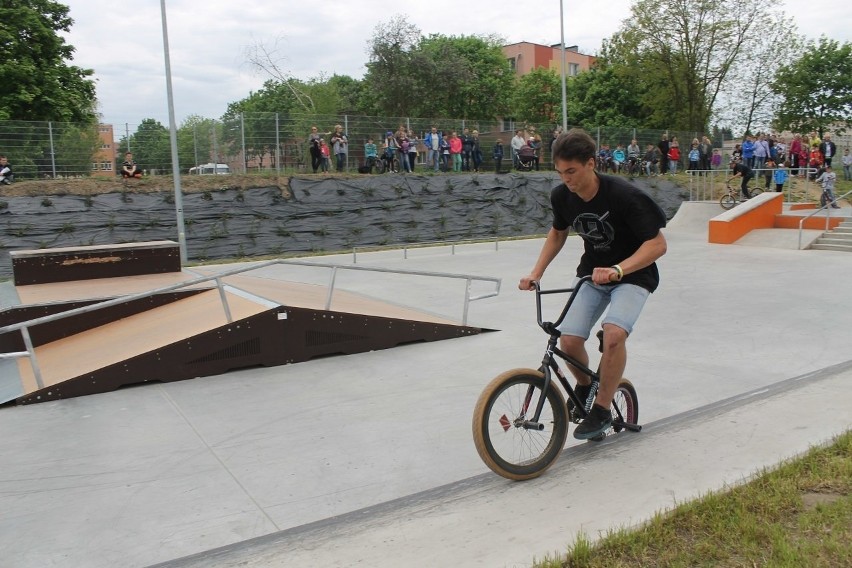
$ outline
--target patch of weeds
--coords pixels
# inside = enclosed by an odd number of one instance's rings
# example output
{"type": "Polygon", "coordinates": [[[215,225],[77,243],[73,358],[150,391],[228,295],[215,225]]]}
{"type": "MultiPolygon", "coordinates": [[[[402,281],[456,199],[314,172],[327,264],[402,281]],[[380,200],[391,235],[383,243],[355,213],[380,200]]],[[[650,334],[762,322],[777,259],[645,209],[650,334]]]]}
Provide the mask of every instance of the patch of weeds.
{"type": "Polygon", "coordinates": [[[416,219],[412,218],[406,223],[406,227],[410,229],[418,228],[419,224],[419,223],[416,219]]]}
{"type": "Polygon", "coordinates": [[[210,190],[206,190],[201,193],[201,199],[205,201],[211,201],[214,199],[210,190]]]}
{"type": "Polygon", "coordinates": [[[173,194],[169,193],[167,193],[163,198],[163,202],[167,204],[173,204],[175,203],[175,199],[173,194]]]}
{"type": "Polygon", "coordinates": [[[467,196],[460,199],[460,202],[465,205],[468,205],[473,202],[473,199],[471,197],[467,197],[467,196]]]}
{"type": "Polygon", "coordinates": [[[19,227],[9,227],[7,230],[7,234],[11,236],[19,238],[24,237],[28,235],[31,229],[31,225],[27,225],[19,227]]]}
{"type": "Polygon", "coordinates": [[[380,224],[380,228],[384,231],[388,233],[392,232],[392,224],[386,221],[380,224]]]}
{"type": "Polygon", "coordinates": [[[220,228],[218,225],[214,225],[211,229],[207,240],[213,240],[226,238],[228,236],[228,232],[224,226],[220,228]]]}
{"type": "Polygon", "coordinates": [[[241,203],[245,202],[245,198],[244,193],[242,189],[238,189],[238,190],[235,196],[234,201],[241,203]]]}
{"type": "Polygon", "coordinates": [[[195,224],[195,220],[191,218],[187,217],[188,218],[184,218],[184,226],[187,227],[191,227],[195,224]]]}
{"type": "Polygon", "coordinates": [[[72,222],[66,222],[57,230],[61,234],[69,234],[74,233],[76,229],[72,222]]]}
{"type": "Polygon", "coordinates": [[[84,206],[88,208],[92,207],[94,203],[94,200],[92,196],[85,196],[83,202],[84,202],[84,206]]]}
{"type": "Polygon", "coordinates": [[[324,227],[321,228],[312,232],[313,235],[319,237],[324,237],[328,235],[328,229],[324,227]]]}
{"type": "Polygon", "coordinates": [[[43,197],[41,204],[42,207],[49,207],[53,206],[53,202],[52,201],[49,197],[43,197]]]}
{"type": "Polygon", "coordinates": [[[238,245],[237,253],[237,257],[240,258],[244,258],[246,255],[242,243],[238,245]]]}
{"type": "Polygon", "coordinates": [[[340,196],[344,196],[346,192],[345,191],[344,189],[340,188],[339,187],[336,191],[337,195],[340,196]]]}
{"type": "Polygon", "coordinates": [[[455,189],[451,179],[447,179],[446,182],[445,193],[450,194],[452,194],[454,190],[455,189]]]}
{"type": "Polygon", "coordinates": [[[382,210],[386,212],[391,212],[393,209],[393,205],[389,203],[385,202],[384,201],[381,205],[382,210]]]}
{"type": "Polygon", "coordinates": [[[442,214],[440,218],[438,220],[438,224],[442,229],[446,227],[447,222],[447,218],[446,216],[442,214]]]}
{"type": "Polygon", "coordinates": [[[111,231],[116,227],[117,223],[114,215],[110,215],[104,227],[110,230],[111,231]]]}
{"type": "Polygon", "coordinates": [[[413,200],[412,203],[412,208],[416,210],[422,210],[424,205],[422,201],[418,200],[413,200]]]}
{"type": "Polygon", "coordinates": [[[369,187],[365,187],[361,189],[363,196],[367,198],[370,198],[374,196],[375,192],[374,188],[369,187]]]}
{"type": "Polygon", "coordinates": [[[405,191],[404,187],[398,184],[393,187],[393,188],[399,198],[401,198],[405,192],[405,191]]]}
{"type": "Polygon", "coordinates": [[[520,205],[525,205],[527,201],[526,196],[525,194],[521,194],[518,198],[517,202],[519,206],[520,205]]]}
{"type": "Polygon", "coordinates": [[[120,197],[121,201],[124,203],[130,203],[134,201],[132,197],[130,197],[126,191],[122,191],[120,197]]]}
{"type": "Polygon", "coordinates": [[[361,235],[363,231],[363,227],[351,227],[349,232],[353,235],[357,236],[361,235]]]}
{"type": "Polygon", "coordinates": [[[480,184],[479,176],[474,175],[471,179],[471,183],[475,186],[479,186],[480,184]]]}
{"type": "Polygon", "coordinates": [[[337,211],[333,210],[325,210],[324,212],[323,210],[323,215],[329,217],[335,216],[337,213],[337,211]]]}
{"type": "Polygon", "coordinates": [[[438,207],[441,208],[445,208],[447,204],[447,201],[442,197],[441,196],[438,200],[438,207]]]}
{"type": "Polygon", "coordinates": [[[282,237],[284,238],[292,236],[292,233],[284,227],[282,226],[278,226],[275,232],[278,237],[282,237]]]}

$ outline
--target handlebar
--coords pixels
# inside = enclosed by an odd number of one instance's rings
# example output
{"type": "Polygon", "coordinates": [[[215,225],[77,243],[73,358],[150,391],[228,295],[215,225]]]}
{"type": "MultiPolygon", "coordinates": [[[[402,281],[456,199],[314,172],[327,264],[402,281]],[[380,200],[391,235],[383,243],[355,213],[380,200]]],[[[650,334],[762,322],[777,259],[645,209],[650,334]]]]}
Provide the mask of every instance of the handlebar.
{"type": "Polygon", "coordinates": [[[587,275],[579,278],[576,284],[573,288],[567,288],[547,290],[542,290],[539,282],[533,281],[532,286],[536,293],[537,323],[545,332],[551,335],[559,335],[557,328],[563,321],[579,290],[583,284],[591,281],[591,276],[587,275]],[[541,295],[564,293],[571,293],[565,305],[556,322],[542,322],[542,316],[541,295]]]}

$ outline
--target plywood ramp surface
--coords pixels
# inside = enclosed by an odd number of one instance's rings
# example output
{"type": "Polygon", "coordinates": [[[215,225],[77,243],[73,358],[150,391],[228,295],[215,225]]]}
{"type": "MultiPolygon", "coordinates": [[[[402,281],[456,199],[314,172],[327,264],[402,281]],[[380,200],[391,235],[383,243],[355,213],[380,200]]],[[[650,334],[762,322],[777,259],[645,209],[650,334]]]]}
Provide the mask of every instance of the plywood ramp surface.
{"type": "MultiPolygon", "coordinates": [[[[23,305],[28,305],[67,301],[106,298],[135,294],[182,283],[198,277],[186,273],[172,272],[170,273],[139,275],[135,276],[98,279],[17,286],[16,290],[20,301],[23,305]]],[[[204,283],[198,286],[206,288],[210,287],[211,283],[204,283]]]]}
{"type": "MultiPolygon", "coordinates": [[[[328,287],[324,285],[316,285],[286,281],[263,277],[237,275],[227,277],[223,279],[227,284],[283,305],[312,309],[324,310],[327,298],[328,287]]],[[[341,312],[420,321],[425,322],[458,325],[458,322],[414,309],[385,302],[363,295],[338,289],[335,289],[330,310],[341,312]]]]}
{"type": "MultiPolygon", "coordinates": [[[[211,290],[95,328],[73,336],[38,347],[35,352],[45,386],[51,386],[63,381],[165,346],[226,324],[227,319],[217,290],[211,290]]],[[[265,306],[229,293],[227,297],[233,320],[240,320],[267,310],[265,306]]],[[[25,395],[38,390],[28,357],[18,360],[25,395]]]]}

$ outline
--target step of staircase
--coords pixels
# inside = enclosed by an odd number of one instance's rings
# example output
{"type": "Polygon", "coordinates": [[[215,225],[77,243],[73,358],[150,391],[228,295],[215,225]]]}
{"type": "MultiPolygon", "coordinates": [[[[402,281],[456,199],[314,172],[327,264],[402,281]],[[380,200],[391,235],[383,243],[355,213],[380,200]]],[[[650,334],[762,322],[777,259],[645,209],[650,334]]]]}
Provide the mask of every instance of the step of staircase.
{"type": "Polygon", "coordinates": [[[852,244],[831,244],[815,242],[810,247],[810,249],[815,250],[831,250],[847,252],[852,252],[852,244]]]}

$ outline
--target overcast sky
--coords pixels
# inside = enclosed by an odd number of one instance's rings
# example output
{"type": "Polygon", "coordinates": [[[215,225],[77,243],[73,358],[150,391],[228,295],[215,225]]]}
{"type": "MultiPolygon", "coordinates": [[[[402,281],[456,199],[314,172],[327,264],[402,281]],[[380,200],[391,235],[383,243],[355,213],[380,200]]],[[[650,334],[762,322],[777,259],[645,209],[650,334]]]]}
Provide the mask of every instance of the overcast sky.
{"type": "MultiPolygon", "coordinates": [[[[368,46],[377,22],[386,22],[399,13],[424,34],[465,35],[498,35],[508,43],[524,41],[551,45],[560,42],[559,4],[557,0],[504,1],[488,0],[429,0],[425,2],[379,2],[351,0],[241,2],[218,0],[166,0],[170,55],[176,119],[178,125],[191,114],[218,119],[229,105],[261,87],[266,77],[255,72],[247,62],[246,52],[252,45],[278,43],[284,69],[299,79],[336,74],[363,77],[368,46]]],[[[131,133],[143,118],[155,118],[168,127],[168,116],[160,0],[59,0],[69,7],[74,24],[66,40],[77,49],[73,64],[94,70],[101,118],[119,131],[129,122],[131,133]]],[[[578,45],[582,53],[597,54],[602,41],[617,31],[631,4],[630,0],[607,0],[603,3],[565,0],[565,45],[578,45]]],[[[795,17],[800,33],[816,40],[821,33],[840,41],[851,41],[852,3],[842,0],[812,0],[797,4],[795,17]]]]}

